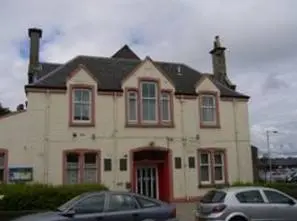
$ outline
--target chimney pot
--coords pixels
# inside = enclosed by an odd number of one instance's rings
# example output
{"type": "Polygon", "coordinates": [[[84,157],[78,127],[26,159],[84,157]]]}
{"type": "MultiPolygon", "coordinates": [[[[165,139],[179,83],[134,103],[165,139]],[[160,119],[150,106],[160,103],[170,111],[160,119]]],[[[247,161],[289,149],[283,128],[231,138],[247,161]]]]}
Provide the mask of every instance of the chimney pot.
{"type": "Polygon", "coordinates": [[[36,33],[37,35],[38,33],[39,38],[42,38],[42,29],[36,28],[29,28],[28,31],[28,35],[31,39],[32,34],[36,33]]]}

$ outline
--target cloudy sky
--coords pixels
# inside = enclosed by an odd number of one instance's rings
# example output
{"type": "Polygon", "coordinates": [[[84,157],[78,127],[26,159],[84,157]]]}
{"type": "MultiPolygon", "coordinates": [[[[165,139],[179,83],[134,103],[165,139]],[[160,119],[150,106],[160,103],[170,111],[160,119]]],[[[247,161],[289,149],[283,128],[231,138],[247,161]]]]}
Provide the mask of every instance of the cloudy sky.
{"type": "Polygon", "coordinates": [[[215,35],[220,35],[222,43],[228,48],[227,55],[228,75],[237,84],[239,90],[251,96],[250,105],[250,123],[252,135],[252,143],[261,147],[261,152],[267,151],[265,129],[275,129],[280,132],[270,137],[274,154],[284,153],[297,155],[297,100],[295,96],[297,89],[297,23],[297,0],[249,0],[245,1],[231,0],[216,0],[208,1],[186,0],[115,0],[111,1],[91,0],[53,0],[49,1],[41,0],[3,0],[0,9],[0,27],[2,27],[0,37],[0,102],[14,110],[18,103],[24,103],[25,97],[22,86],[26,83],[26,74],[28,62],[28,44],[27,29],[31,27],[39,27],[43,29],[43,35],[41,51],[41,57],[42,61],[59,62],[64,62],[79,54],[110,56],[124,44],[128,44],[141,57],[148,55],[157,60],[174,61],[180,61],[188,64],[202,72],[211,72],[211,59],[208,53],[212,46],[212,42],[215,35]]]}

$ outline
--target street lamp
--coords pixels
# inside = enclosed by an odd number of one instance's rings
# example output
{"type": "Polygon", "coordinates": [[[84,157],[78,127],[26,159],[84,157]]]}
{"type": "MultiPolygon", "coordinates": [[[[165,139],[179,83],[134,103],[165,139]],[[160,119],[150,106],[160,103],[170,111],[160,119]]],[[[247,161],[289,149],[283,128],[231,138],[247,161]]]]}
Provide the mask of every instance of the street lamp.
{"type": "Polygon", "coordinates": [[[272,163],[271,156],[270,141],[270,134],[276,134],[279,132],[275,130],[268,130],[266,131],[267,143],[268,154],[269,162],[269,175],[270,173],[269,178],[271,183],[272,181],[272,175],[271,177],[272,171],[272,163]]]}

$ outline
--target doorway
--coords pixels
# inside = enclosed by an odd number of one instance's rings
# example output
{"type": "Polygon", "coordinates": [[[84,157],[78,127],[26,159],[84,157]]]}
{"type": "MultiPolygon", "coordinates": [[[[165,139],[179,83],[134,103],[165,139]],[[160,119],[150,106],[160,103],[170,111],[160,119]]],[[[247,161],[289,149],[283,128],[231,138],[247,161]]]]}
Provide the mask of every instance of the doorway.
{"type": "Polygon", "coordinates": [[[135,183],[136,189],[136,193],[149,197],[154,198],[159,198],[158,189],[158,171],[157,167],[145,166],[140,166],[136,168],[136,185],[135,183]]]}
{"type": "Polygon", "coordinates": [[[166,148],[149,147],[147,148],[139,148],[135,149],[130,152],[131,160],[131,177],[132,191],[139,194],[169,202],[172,198],[172,187],[173,183],[172,178],[172,162],[171,151],[166,148]]]}

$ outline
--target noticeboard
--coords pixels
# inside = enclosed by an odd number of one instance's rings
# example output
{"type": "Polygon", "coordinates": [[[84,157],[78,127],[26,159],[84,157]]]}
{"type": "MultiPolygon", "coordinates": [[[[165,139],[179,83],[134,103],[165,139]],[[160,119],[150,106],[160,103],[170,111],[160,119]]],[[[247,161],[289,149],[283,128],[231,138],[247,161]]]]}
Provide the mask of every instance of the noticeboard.
{"type": "Polygon", "coordinates": [[[9,181],[12,182],[28,182],[33,180],[33,168],[31,167],[11,167],[13,168],[9,168],[9,181]]]}

